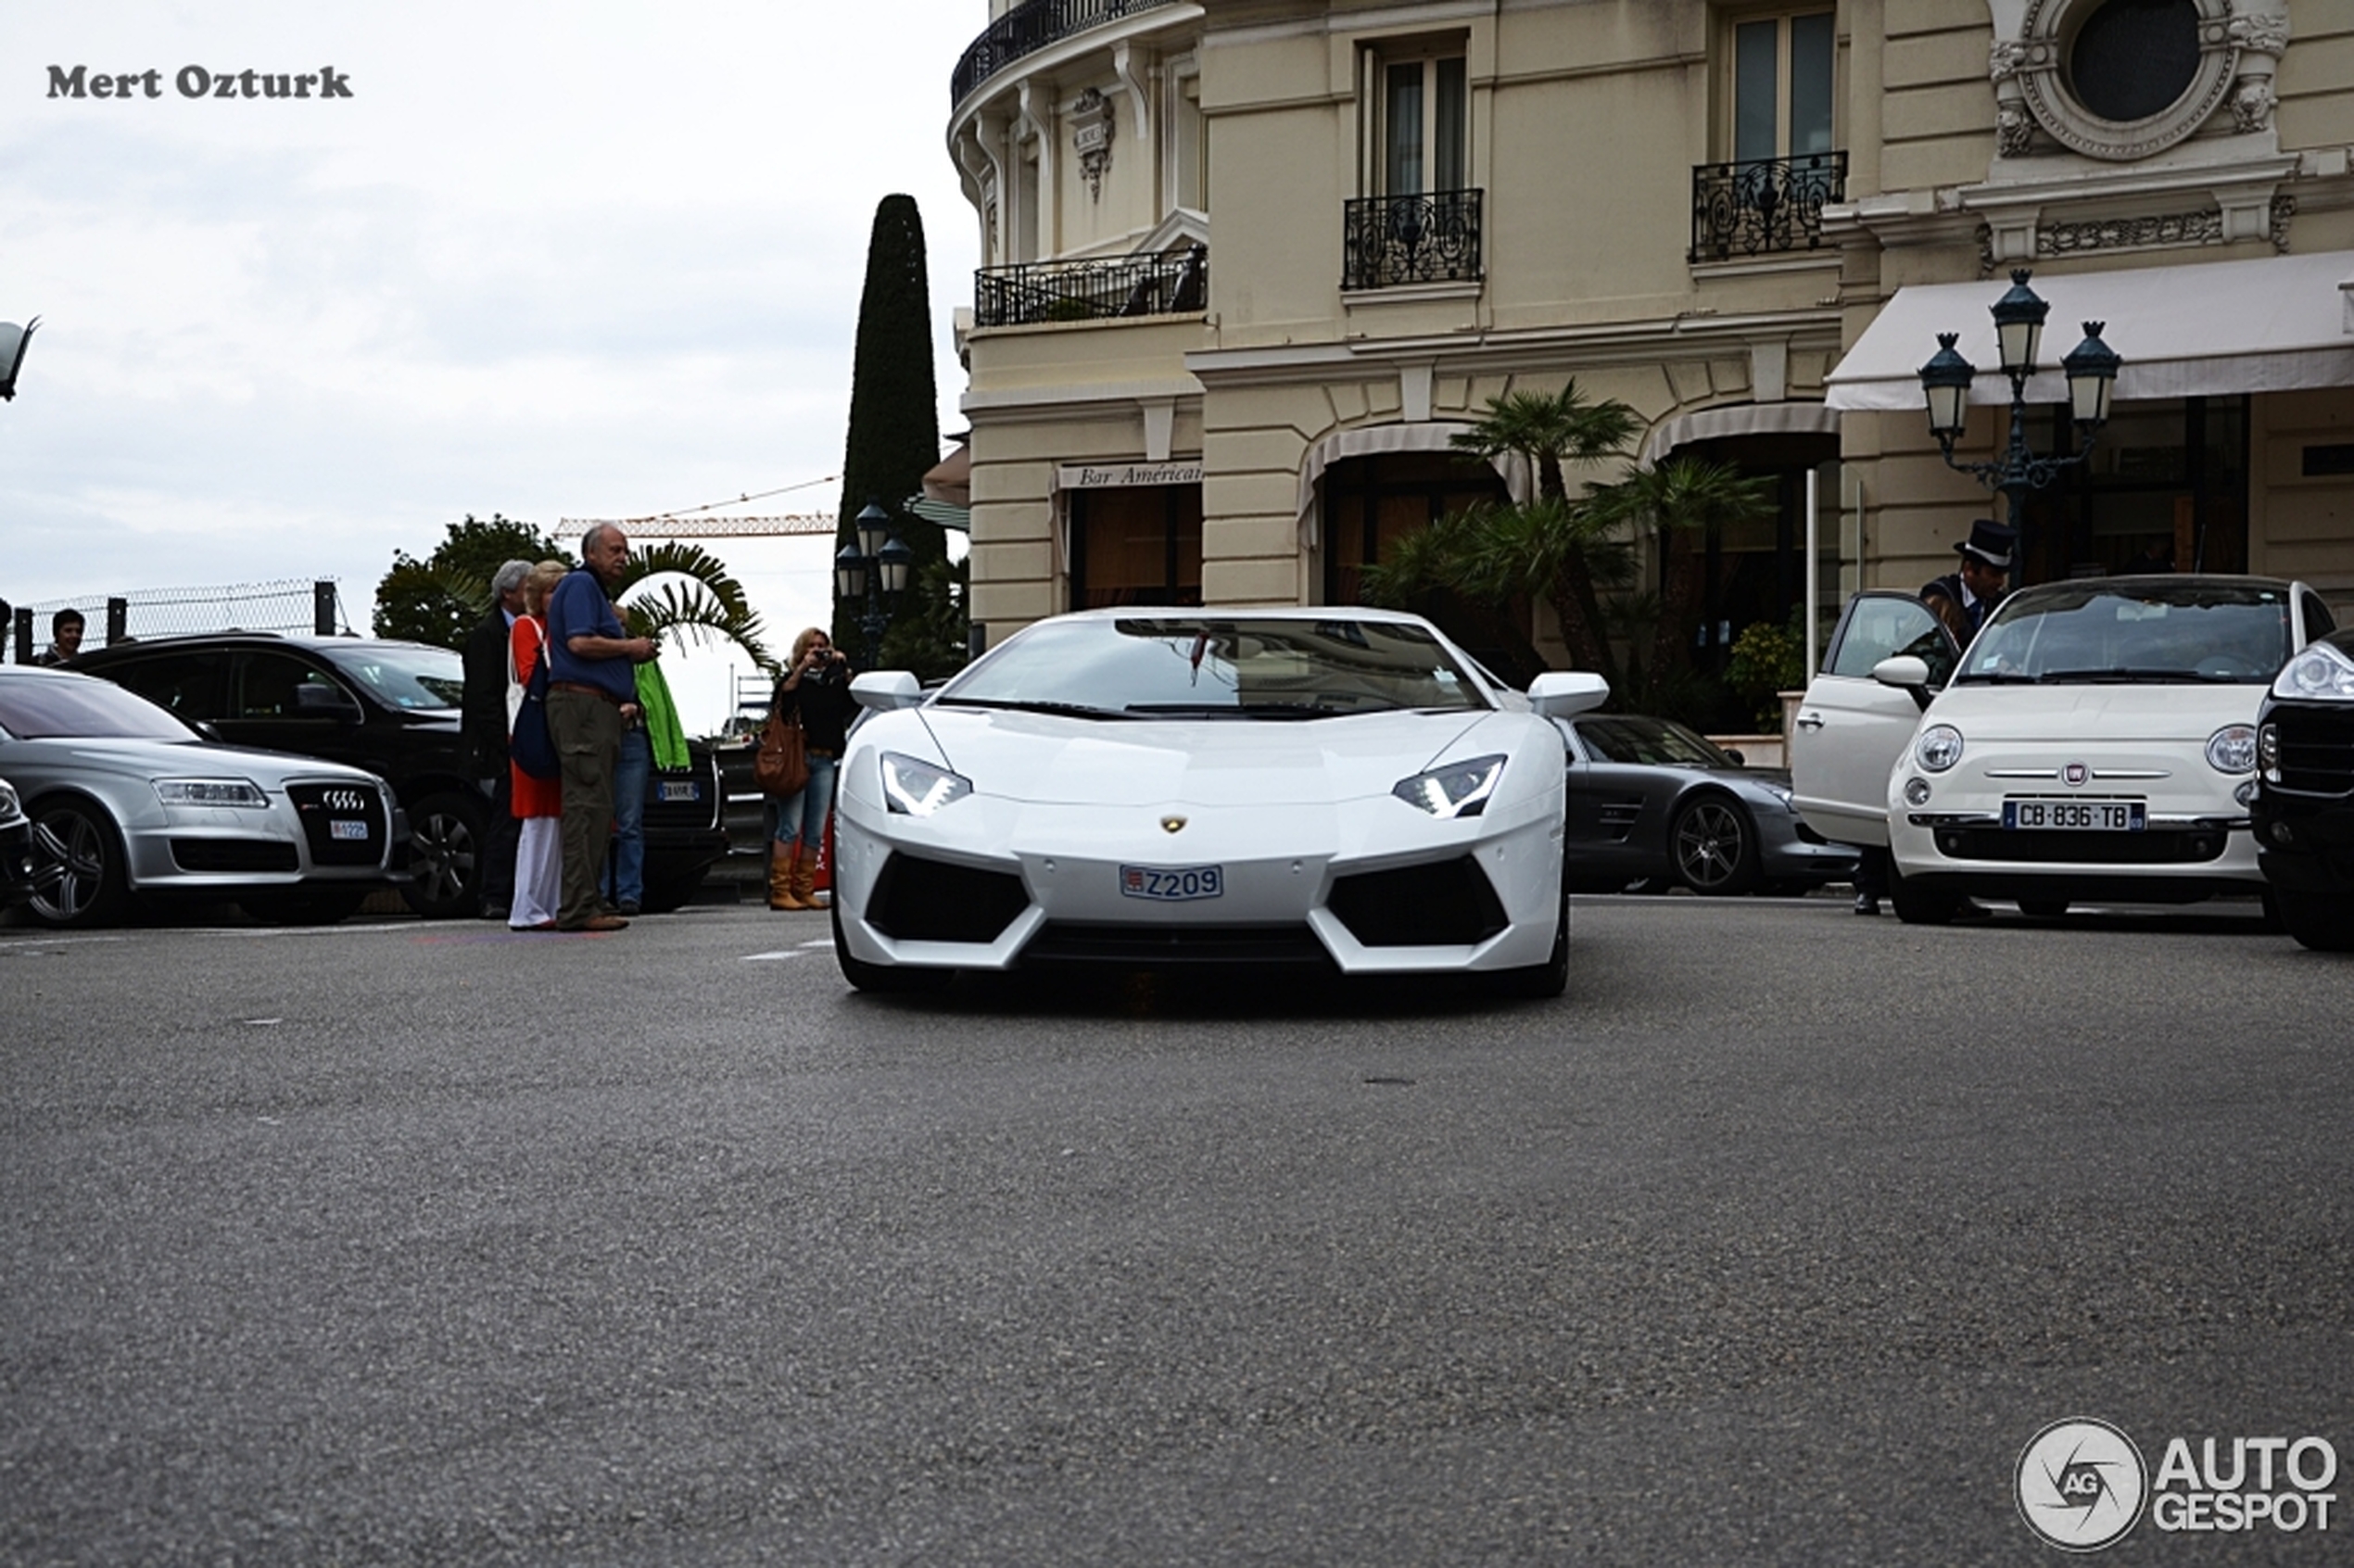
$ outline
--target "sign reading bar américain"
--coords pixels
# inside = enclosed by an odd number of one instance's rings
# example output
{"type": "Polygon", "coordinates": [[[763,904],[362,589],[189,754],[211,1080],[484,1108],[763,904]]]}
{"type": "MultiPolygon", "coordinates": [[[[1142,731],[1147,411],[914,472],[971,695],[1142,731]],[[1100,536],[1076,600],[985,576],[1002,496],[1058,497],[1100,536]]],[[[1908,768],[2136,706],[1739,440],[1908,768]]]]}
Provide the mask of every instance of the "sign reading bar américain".
{"type": "Polygon", "coordinates": [[[1099,464],[1073,463],[1058,465],[1057,485],[1060,489],[1141,487],[1199,484],[1203,479],[1203,462],[1198,459],[1155,462],[1130,462],[1099,464]]]}

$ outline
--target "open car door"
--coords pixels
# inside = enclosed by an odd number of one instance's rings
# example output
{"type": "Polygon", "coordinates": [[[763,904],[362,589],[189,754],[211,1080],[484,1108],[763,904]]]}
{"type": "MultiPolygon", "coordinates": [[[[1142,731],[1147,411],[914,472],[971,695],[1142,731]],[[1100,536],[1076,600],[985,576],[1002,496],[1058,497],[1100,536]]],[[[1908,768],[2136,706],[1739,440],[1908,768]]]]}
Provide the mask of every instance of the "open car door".
{"type": "Polygon", "coordinates": [[[1941,690],[1956,664],[1957,652],[1945,628],[1917,598],[1898,590],[1866,590],[1850,601],[1833,634],[1828,656],[1799,707],[1789,747],[1795,805],[1808,824],[1829,840],[1857,845],[1887,844],[1887,789],[1891,770],[1915,734],[1922,709],[1912,692],[1875,681],[1871,670],[1884,659],[1897,655],[1920,656],[1930,667],[1931,689],[1941,690]]]}

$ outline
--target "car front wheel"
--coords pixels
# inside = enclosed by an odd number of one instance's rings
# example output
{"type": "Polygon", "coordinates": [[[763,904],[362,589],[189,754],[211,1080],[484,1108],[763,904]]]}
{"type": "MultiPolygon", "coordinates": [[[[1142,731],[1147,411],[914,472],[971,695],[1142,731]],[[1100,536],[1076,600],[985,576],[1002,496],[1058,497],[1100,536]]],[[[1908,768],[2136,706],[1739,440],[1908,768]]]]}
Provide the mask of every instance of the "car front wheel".
{"type": "Polygon", "coordinates": [[[1707,897],[1747,892],[1758,880],[1758,850],[1755,831],[1746,814],[1733,802],[1718,797],[1706,797],[1688,803],[1675,819],[1670,835],[1671,856],[1679,879],[1694,892],[1707,897]]]}
{"type": "Polygon", "coordinates": [[[2288,891],[2275,887],[2270,893],[2281,921],[2292,937],[2309,950],[2326,952],[2354,952],[2354,906],[2327,895],[2288,891]]]}
{"type": "Polygon", "coordinates": [[[857,991],[877,994],[908,994],[942,990],[954,979],[953,970],[923,968],[906,968],[867,963],[852,956],[845,939],[838,900],[829,903],[832,935],[838,964],[846,980],[857,991]]]}
{"type": "Polygon", "coordinates": [[[88,803],[65,801],[36,807],[32,816],[33,892],[30,906],[36,919],[54,928],[81,928],[109,924],[120,917],[128,901],[126,857],[114,825],[102,810],[88,803]]]}
{"type": "Polygon", "coordinates": [[[412,881],[402,888],[403,899],[414,912],[427,918],[462,917],[477,914],[483,854],[486,847],[487,805],[456,791],[445,791],[425,797],[411,809],[412,881]]]}
{"type": "Polygon", "coordinates": [[[1899,919],[1906,924],[1946,925],[1953,921],[1960,906],[1962,897],[1955,892],[1927,888],[1906,879],[1892,859],[1888,871],[1890,897],[1899,919]]]}

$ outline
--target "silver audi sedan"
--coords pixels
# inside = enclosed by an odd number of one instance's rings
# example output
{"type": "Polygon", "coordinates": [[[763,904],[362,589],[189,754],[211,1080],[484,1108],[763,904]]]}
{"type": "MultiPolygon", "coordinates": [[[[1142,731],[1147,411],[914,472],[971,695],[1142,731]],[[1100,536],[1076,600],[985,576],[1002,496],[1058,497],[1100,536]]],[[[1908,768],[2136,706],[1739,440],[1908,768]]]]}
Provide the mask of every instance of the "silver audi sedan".
{"type": "Polygon", "coordinates": [[[369,892],[398,879],[408,828],[386,785],[360,768],[299,757],[218,745],[147,700],[95,677],[33,666],[0,666],[0,777],[10,780],[32,824],[32,917],[54,928],[102,925],[119,919],[133,900],[235,901],[259,919],[286,922],[333,921],[353,912],[369,892]]]}

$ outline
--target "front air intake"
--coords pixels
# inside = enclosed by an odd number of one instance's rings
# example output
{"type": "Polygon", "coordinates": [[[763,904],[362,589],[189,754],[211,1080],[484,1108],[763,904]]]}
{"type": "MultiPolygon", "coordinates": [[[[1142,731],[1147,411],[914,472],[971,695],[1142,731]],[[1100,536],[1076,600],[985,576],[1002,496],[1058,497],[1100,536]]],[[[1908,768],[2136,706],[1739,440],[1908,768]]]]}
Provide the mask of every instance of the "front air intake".
{"type": "Polygon", "coordinates": [[[993,942],[1030,903],[1025,885],[1017,874],[982,869],[893,853],[881,869],[866,912],[867,923],[894,942],[993,942]]]}
{"type": "Polygon", "coordinates": [[[1346,876],[1336,879],[1327,906],[1359,942],[1369,948],[1432,945],[1461,946],[1476,944],[1504,929],[1509,923],[1491,883],[1470,854],[1448,861],[1346,876]]]}

